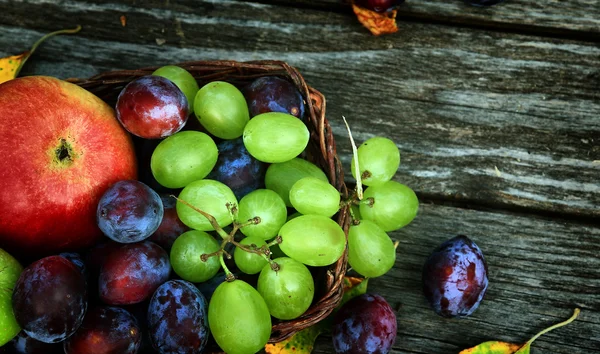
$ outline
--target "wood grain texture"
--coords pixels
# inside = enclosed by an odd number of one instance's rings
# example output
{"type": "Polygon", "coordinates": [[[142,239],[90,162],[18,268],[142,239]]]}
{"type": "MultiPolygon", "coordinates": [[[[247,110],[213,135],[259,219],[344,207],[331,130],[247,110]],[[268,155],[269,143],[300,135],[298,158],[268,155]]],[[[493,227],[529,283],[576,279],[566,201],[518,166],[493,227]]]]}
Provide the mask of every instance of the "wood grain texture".
{"type": "MultiPolygon", "coordinates": [[[[457,25],[479,26],[504,30],[517,30],[543,34],[575,36],[585,38],[596,41],[600,41],[600,5],[597,0],[570,0],[562,1],[554,0],[542,1],[520,0],[507,0],[503,3],[489,7],[477,7],[469,5],[464,0],[434,0],[424,1],[408,0],[400,6],[398,16],[401,28],[404,20],[416,20],[457,25]]],[[[350,0],[259,0],[259,2],[292,6],[303,6],[309,8],[350,12],[350,0]]]]}
{"type": "MultiPolygon", "coordinates": [[[[493,212],[485,212],[426,204],[421,206],[418,216],[412,223],[389,236],[400,241],[395,267],[384,276],[369,280],[368,291],[383,295],[393,308],[397,308],[398,334],[393,353],[447,354],[454,353],[488,340],[501,340],[523,344],[538,331],[570,317],[575,306],[581,308],[581,315],[573,324],[542,336],[533,345],[531,354],[564,354],[597,352],[600,346],[600,245],[597,241],[600,237],[600,229],[562,220],[553,220],[493,212]],[[440,243],[459,234],[466,234],[481,248],[489,268],[489,288],[479,308],[470,317],[460,320],[445,319],[438,316],[430,309],[422,293],[421,271],[426,258],[440,243]]],[[[313,353],[318,354],[331,354],[331,338],[323,335],[313,353]]]]}
{"type": "Polygon", "coordinates": [[[86,77],[105,70],[140,67],[200,59],[281,59],[299,67],[309,83],[323,92],[328,99],[328,112],[346,167],[350,158],[350,147],[340,117],[345,114],[359,143],[374,135],[386,136],[397,142],[402,152],[402,161],[397,180],[410,186],[425,198],[442,199],[506,208],[514,206],[591,217],[600,217],[600,163],[600,48],[592,43],[411,23],[397,35],[379,38],[370,37],[351,17],[331,12],[232,1],[196,2],[195,6],[164,4],[158,8],[98,1],[77,2],[66,0],[57,5],[50,0],[32,0],[14,9],[7,0],[0,0],[0,23],[3,32],[0,55],[27,49],[22,43],[30,43],[42,33],[21,27],[47,31],[80,23],[85,27],[81,35],[56,38],[44,45],[25,69],[25,73],[51,73],[64,77],[86,77]],[[119,19],[125,13],[129,24],[122,28],[119,19]],[[167,41],[162,47],[156,44],[156,39],[167,41]]]}

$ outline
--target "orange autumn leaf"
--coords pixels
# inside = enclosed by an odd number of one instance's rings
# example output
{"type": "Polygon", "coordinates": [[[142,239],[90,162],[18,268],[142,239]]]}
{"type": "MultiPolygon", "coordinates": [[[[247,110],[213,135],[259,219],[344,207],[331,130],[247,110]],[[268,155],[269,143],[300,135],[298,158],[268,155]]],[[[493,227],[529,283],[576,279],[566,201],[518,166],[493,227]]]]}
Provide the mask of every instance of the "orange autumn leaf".
{"type": "Polygon", "coordinates": [[[392,10],[384,13],[380,13],[358,6],[353,1],[352,6],[353,10],[359,21],[374,35],[390,34],[398,31],[398,28],[396,24],[396,20],[397,10],[392,10]]]}
{"type": "Polygon", "coordinates": [[[21,69],[29,57],[33,54],[36,49],[42,42],[51,37],[55,35],[62,34],[68,34],[77,33],[81,29],[81,25],[76,28],[71,30],[62,30],[53,32],[46,35],[41,38],[36,42],[34,44],[30,50],[20,54],[3,58],[0,58],[0,84],[7,81],[11,80],[17,77],[21,69]]]}

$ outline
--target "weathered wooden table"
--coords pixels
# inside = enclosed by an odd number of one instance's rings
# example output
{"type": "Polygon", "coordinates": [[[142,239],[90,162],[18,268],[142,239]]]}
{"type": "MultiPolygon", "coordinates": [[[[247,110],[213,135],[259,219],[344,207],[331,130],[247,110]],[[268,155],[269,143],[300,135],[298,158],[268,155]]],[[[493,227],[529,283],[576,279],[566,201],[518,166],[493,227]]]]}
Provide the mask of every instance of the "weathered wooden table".
{"type": "MultiPolygon", "coordinates": [[[[600,353],[600,2],[595,0],[510,0],[490,8],[473,8],[458,0],[410,0],[399,10],[399,33],[375,38],[358,23],[349,6],[340,0],[133,0],[121,2],[114,0],[0,0],[0,56],[18,54],[45,33],[82,24],[83,29],[78,35],[57,37],[44,44],[24,68],[23,75],[44,74],[62,78],[90,76],[105,71],[204,59],[282,59],[299,68],[310,84],[324,93],[328,99],[327,114],[338,139],[342,160],[349,167],[350,147],[340,116],[347,116],[359,143],[375,135],[390,137],[401,147],[402,163],[395,179],[414,188],[422,204],[416,221],[390,236],[400,241],[395,268],[385,276],[370,281],[370,291],[384,295],[397,310],[398,334],[393,353],[457,353],[462,349],[493,339],[522,343],[539,330],[569,317],[576,306],[583,310],[577,322],[539,338],[531,353],[600,353]],[[467,320],[447,320],[431,312],[421,292],[421,270],[424,260],[434,247],[456,234],[467,234],[480,245],[488,261],[490,287],[479,309],[467,320]],[[119,20],[122,15],[128,20],[124,28],[119,20]]],[[[315,353],[333,353],[331,339],[325,335],[318,340],[315,353]]]]}

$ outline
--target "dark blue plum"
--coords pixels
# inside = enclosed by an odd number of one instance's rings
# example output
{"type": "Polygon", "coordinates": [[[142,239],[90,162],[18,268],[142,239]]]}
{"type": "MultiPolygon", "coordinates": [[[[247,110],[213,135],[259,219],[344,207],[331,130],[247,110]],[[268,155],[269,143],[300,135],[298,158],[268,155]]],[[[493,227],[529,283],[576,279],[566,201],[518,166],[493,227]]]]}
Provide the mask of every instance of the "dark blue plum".
{"type": "Polygon", "coordinates": [[[425,263],[422,276],[424,294],[434,311],[442,317],[452,318],[469,316],[477,309],[485,294],[488,285],[487,266],[480,248],[466,236],[460,235],[441,244],[428,258],[425,263]]]}
{"type": "Polygon", "coordinates": [[[98,284],[100,298],[104,303],[112,305],[128,305],[141,302],[150,297],[157,287],[168,280],[171,268],[167,252],[155,243],[148,241],[144,241],[139,243],[122,245],[118,248],[111,250],[101,267],[98,284]]]}
{"type": "Polygon", "coordinates": [[[16,354],[64,354],[63,345],[62,343],[46,343],[38,341],[30,337],[22,330],[18,335],[9,342],[4,348],[7,348],[5,353],[16,354]]]}
{"type": "Polygon", "coordinates": [[[333,345],[336,353],[341,354],[384,354],[389,353],[396,339],[397,325],[395,313],[391,307],[383,297],[373,294],[363,294],[352,299],[345,303],[335,315],[332,333],[333,345]]]}
{"type": "Polygon", "coordinates": [[[502,2],[505,0],[465,0],[466,2],[467,3],[471,5],[480,7],[491,6],[502,2]]]}
{"type": "Polygon", "coordinates": [[[49,256],[36,261],[24,269],[15,285],[12,297],[13,309],[17,322],[28,336],[36,340],[46,343],[58,343],[71,335],[78,329],[82,322],[87,309],[87,294],[85,278],[79,269],[69,260],[61,256],[49,256]]]}
{"type": "Polygon", "coordinates": [[[378,12],[386,12],[394,9],[404,2],[404,0],[357,0],[357,4],[365,8],[378,12]]]}
{"type": "Polygon", "coordinates": [[[176,200],[168,195],[161,195],[161,199],[163,204],[164,214],[159,228],[152,234],[148,240],[156,243],[166,250],[170,250],[176,238],[186,231],[190,230],[178,217],[176,209],[176,200]]]}
{"type": "Polygon", "coordinates": [[[193,284],[183,280],[172,280],[165,283],[158,288],[150,300],[147,317],[149,334],[153,347],[162,354],[184,354],[201,353],[205,347],[209,336],[207,309],[207,302],[203,295],[193,284]]]}
{"type": "Polygon", "coordinates": [[[141,329],[136,320],[129,312],[121,308],[103,306],[94,308],[88,311],[80,328],[70,337],[64,343],[64,354],[137,354],[141,341],[141,329]]]}
{"type": "Polygon", "coordinates": [[[89,281],[89,273],[86,266],[82,256],[79,253],[75,252],[63,252],[58,255],[62,256],[66,258],[74,264],[81,272],[86,280],[87,281],[89,281]]]}
{"type": "Polygon", "coordinates": [[[237,139],[223,141],[217,145],[219,153],[217,163],[207,178],[219,181],[230,187],[238,200],[252,191],[264,187],[264,181],[267,165],[251,156],[244,146],[243,140],[241,137],[237,139]]]}
{"type": "Polygon", "coordinates": [[[108,188],[100,200],[97,210],[97,218],[98,226],[106,236],[119,243],[133,243],[141,241],[147,238],[158,229],[163,217],[164,212],[162,203],[159,195],[149,187],[143,183],[135,180],[124,180],[116,183],[108,188]]]}
{"type": "Polygon", "coordinates": [[[273,112],[289,113],[303,120],[305,111],[303,98],[299,90],[290,81],[274,76],[266,76],[257,79],[243,89],[244,95],[248,104],[250,118],[262,113],[273,112]]]}

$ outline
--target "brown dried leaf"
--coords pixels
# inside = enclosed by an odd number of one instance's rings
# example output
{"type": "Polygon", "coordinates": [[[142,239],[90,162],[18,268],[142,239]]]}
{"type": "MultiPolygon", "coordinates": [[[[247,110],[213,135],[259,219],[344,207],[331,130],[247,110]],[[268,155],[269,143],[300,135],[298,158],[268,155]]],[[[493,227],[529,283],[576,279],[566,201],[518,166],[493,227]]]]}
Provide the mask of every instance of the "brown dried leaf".
{"type": "Polygon", "coordinates": [[[383,13],[379,13],[359,6],[352,2],[352,8],[358,19],[372,34],[378,36],[384,34],[389,34],[397,32],[398,28],[396,24],[396,20],[397,10],[393,10],[383,13]]]}

